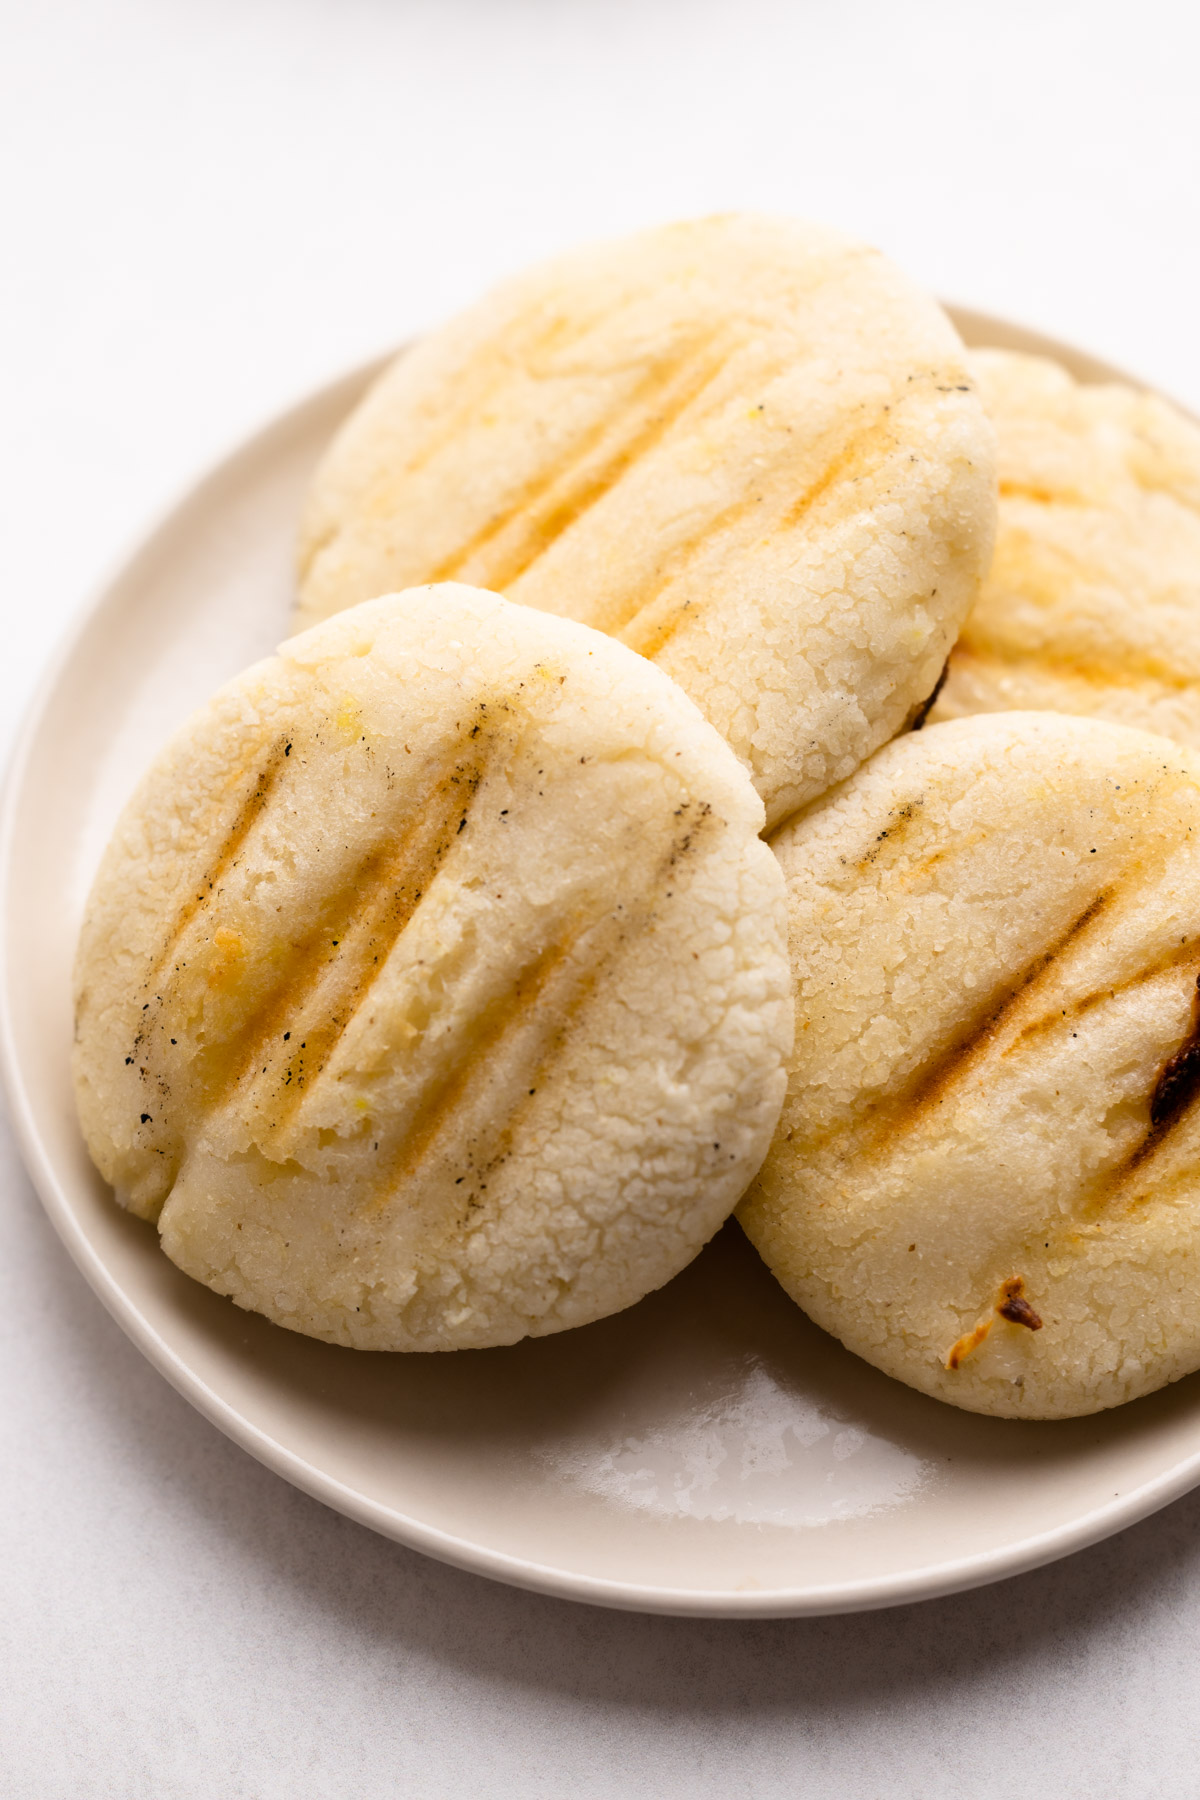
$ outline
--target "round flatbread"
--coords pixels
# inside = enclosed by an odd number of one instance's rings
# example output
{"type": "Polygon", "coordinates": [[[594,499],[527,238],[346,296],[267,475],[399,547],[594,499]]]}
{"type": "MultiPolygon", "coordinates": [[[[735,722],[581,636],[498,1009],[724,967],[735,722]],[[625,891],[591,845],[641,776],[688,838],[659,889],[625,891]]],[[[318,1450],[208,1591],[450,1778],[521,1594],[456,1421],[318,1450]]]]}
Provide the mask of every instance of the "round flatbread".
{"type": "Polygon", "coordinates": [[[397,360],[337,437],[313,484],[301,545],[302,625],[378,593],[425,580],[468,580],[604,630],[658,663],[688,692],[750,770],[772,825],[816,796],[908,723],[932,691],[990,558],[995,519],[993,438],[967,373],[961,344],[943,313],[879,253],[822,227],[737,215],[672,226],[564,258],[519,277],[397,360]]]}
{"type": "Polygon", "coordinates": [[[897,742],[775,841],[788,886],[797,1035],[787,1103],[770,1153],[738,1216],[767,1262],[804,1310],[860,1356],[927,1393],[979,1412],[1044,1419],[1089,1413],[1141,1395],[1200,1367],[1200,757],[1173,742],[1106,723],[1044,714],[1001,714],[933,727],[897,742]]]}
{"type": "Polygon", "coordinates": [[[782,1102],[791,1019],[781,871],[759,835],[762,805],[728,748],[666,677],[608,637],[459,586],[424,590],[363,605],[292,641],[217,694],[159,759],[121,819],[89,899],[77,960],[75,1076],[80,1114],[93,1158],[133,1211],[158,1222],[164,1249],[187,1273],[282,1324],[333,1342],[380,1350],[495,1345],[580,1324],[627,1306],[685,1266],[733,1207],[764,1154],[782,1102]]]}
{"type": "Polygon", "coordinates": [[[948,678],[930,718],[936,720],[1011,709],[1043,709],[1105,717],[1200,747],[1200,429],[1161,398],[1120,385],[1081,385],[1050,359],[985,349],[970,358],[998,434],[1000,482],[999,530],[993,567],[950,660],[948,678]]]}

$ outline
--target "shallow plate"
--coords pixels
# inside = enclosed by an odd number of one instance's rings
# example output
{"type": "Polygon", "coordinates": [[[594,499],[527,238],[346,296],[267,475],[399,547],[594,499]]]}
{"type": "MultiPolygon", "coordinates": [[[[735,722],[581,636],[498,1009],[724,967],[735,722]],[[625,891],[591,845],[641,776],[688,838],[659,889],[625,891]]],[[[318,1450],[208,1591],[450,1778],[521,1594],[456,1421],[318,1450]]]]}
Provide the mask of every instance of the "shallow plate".
{"type": "MultiPolygon", "coordinates": [[[[12,766],[0,841],[3,918],[0,1049],[16,1129],[45,1207],[83,1273],[129,1335],[177,1388],[233,1439],[298,1486],[376,1530],[454,1564],[528,1587],[613,1606],[704,1615],[789,1615],[881,1606],[986,1582],[1062,1555],[1141,1517],[1200,1481],[1200,1379],[1097,1418],[1038,1426],[960,1413],[890,1381],[806,1322],[731,1224],[679,1279],[622,1316],[574,1332],[501,1350],[428,1356],[355,1353],[300,1338],[242,1311],[181,1275],[158,1250],[155,1231],[120,1212],[90,1165],[75,1120],[68,1070],[71,959],[84,895],[116,813],[155,749],[196,703],[283,636],[291,594],[291,547],[302,492],[316,457],[373,372],[365,369],[300,405],[217,469],[166,521],[100,599],[70,642],[32,714],[12,766]]],[[[1063,347],[973,314],[956,315],[967,339],[1051,351],[1089,380],[1115,373],[1063,347]]]]}

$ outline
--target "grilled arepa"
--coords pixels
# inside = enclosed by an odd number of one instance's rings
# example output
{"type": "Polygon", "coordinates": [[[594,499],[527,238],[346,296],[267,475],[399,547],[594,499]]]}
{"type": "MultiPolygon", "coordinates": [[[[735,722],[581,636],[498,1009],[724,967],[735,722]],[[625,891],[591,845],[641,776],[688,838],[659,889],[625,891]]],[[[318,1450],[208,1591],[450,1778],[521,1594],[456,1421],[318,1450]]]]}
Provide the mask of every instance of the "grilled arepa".
{"type": "Polygon", "coordinates": [[[900,739],[774,840],[787,882],[797,1032],[787,1101],[774,1144],[738,1215],[769,1266],[809,1315],[862,1357],[927,1393],[975,1411],[1041,1419],[1089,1413],[1137,1397],[1200,1367],[1200,1027],[1200,758],[1183,746],[1106,722],[1029,713],[973,717],[900,739]]]}
{"type": "Polygon", "coordinates": [[[346,424],[315,477],[302,536],[300,623],[307,624],[378,593],[425,581],[467,580],[604,630],[656,662],[688,692],[750,770],[772,825],[840,779],[906,724],[930,696],[990,558],[995,522],[994,445],[956,334],[942,312],[879,253],[824,228],[752,215],[680,224],[574,254],[520,276],[397,360],[346,424]]]}
{"type": "Polygon", "coordinates": [[[94,1160],[133,1212],[158,1222],[163,1248],[188,1274],[287,1327],[348,1346],[422,1350],[500,1344],[577,1325],[627,1306],[683,1267],[733,1208],[764,1154],[782,1102],[792,1019],[780,867],[760,837],[763,806],[726,744],[661,672],[602,634],[461,586],[378,599],[301,636],[221,690],[160,757],[122,817],[91,893],[78,955],[75,1073],[81,1118],[94,1160]]]}
{"type": "Polygon", "coordinates": [[[935,720],[1010,709],[1040,709],[1100,716],[1200,746],[1200,429],[1160,397],[1119,385],[1082,385],[1048,358],[984,349],[969,358],[997,430],[1000,480],[999,529],[993,567],[950,660],[947,682],[931,715],[935,720]]]}

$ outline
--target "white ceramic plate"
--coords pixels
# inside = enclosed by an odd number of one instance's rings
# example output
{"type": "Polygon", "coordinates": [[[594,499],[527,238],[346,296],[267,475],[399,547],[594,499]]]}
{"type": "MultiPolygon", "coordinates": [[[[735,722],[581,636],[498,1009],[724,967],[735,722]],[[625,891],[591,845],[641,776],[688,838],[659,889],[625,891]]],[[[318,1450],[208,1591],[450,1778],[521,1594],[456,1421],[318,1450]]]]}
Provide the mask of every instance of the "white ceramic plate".
{"type": "MultiPolygon", "coordinates": [[[[16,1128],[45,1208],[85,1276],[128,1334],[174,1385],[220,1428],[288,1480],[375,1530],[464,1568],[550,1593],[626,1608],[707,1615],[796,1615],[881,1606],[987,1582],[1065,1554],[1147,1514],[1200,1481],[1200,1376],[1105,1416],[1067,1423],[1021,1424],[961,1414],[883,1377],[806,1322],[731,1224],[677,1281],[623,1315],[572,1333],[495,1351],[419,1356],[356,1353],[300,1338],[242,1311],[181,1275],[159,1251],[154,1231],[119,1211],[89,1163],[75,1120],[68,1070],[71,960],[84,895],[116,814],[153,752],[196,703],[283,636],[291,592],[291,549],[301,495],[314,460],[373,372],[367,369],[302,403],[202,481],[103,594],[69,643],[29,720],[10,774],[0,846],[3,917],[0,1048],[16,1128]]],[[[967,340],[1051,351],[1087,380],[1113,374],[1070,350],[977,315],[956,315],[967,340]]]]}

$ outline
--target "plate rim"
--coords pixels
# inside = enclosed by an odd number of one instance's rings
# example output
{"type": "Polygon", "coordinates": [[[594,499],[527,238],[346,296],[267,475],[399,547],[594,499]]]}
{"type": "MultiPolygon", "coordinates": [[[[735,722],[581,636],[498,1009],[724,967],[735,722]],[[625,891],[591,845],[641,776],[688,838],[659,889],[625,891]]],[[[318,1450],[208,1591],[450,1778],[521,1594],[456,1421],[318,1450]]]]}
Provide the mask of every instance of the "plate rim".
{"type": "MultiPolygon", "coordinates": [[[[914,1570],[818,1585],[764,1589],[688,1589],[589,1575],[482,1545],[372,1499],[323,1470],[254,1423],[218,1393],[166,1342],[87,1240],[38,1134],[30,1092],[21,1069],[10,989],[10,945],[7,929],[0,933],[0,1084],[21,1158],[44,1212],[83,1278],[136,1348],[203,1417],[272,1472],[330,1508],[388,1538],[458,1569],[551,1597],[635,1612],[684,1617],[745,1619],[819,1616],[882,1609],[962,1592],[1044,1566],[1140,1521],[1200,1484],[1200,1447],[1162,1473],[1072,1519],[995,1550],[975,1552],[914,1570]]],[[[340,395],[350,404],[394,353],[368,359],[284,406],[200,471],[146,526],[76,610],[33,688],[12,743],[0,798],[0,909],[4,914],[15,875],[13,853],[23,783],[47,712],[84,636],[118,602],[121,582],[198,501],[269,451],[272,439],[291,435],[307,412],[332,409],[340,395]]],[[[1089,383],[1114,379],[1156,392],[1140,378],[1061,340],[996,315],[944,302],[953,323],[976,341],[990,337],[1064,362],[1089,383]]]]}

